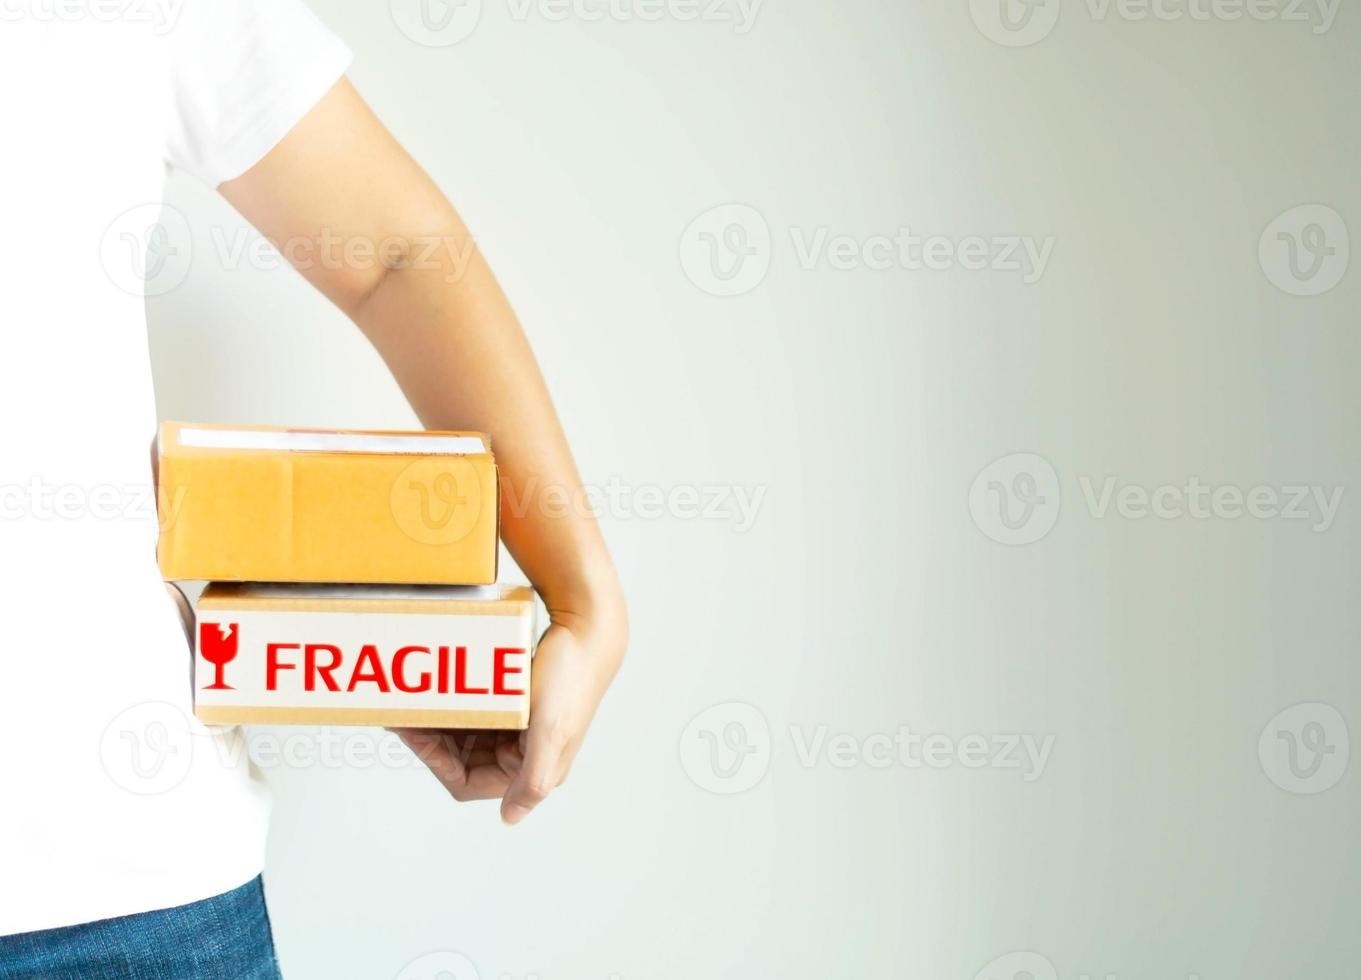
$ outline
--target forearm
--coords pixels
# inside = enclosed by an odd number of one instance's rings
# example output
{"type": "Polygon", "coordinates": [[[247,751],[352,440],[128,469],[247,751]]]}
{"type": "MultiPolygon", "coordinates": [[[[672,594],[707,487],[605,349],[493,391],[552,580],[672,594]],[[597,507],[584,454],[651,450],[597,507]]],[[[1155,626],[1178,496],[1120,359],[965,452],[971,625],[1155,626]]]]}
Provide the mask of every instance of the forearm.
{"type": "Polygon", "coordinates": [[[622,613],[618,582],[594,516],[585,505],[581,482],[537,363],[506,298],[454,212],[446,204],[436,235],[445,247],[433,249],[427,262],[408,262],[390,271],[352,312],[352,317],[379,350],[423,424],[430,428],[479,430],[491,435],[503,487],[501,513],[503,539],[517,563],[535,585],[556,621],[616,620],[622,613]]]}
{"type": "Polygon", "coordinates": [[[304,275],[359,325],[384,359],[423,423],[430,428],[479,430],[491,434],[502,481],[502,533],[508,548],[558,621],[623,619],[618,583],[594,517],[576,504],[582,500],[579,477],[533,354],[506,299],[456,211],[427,174],[401,148],[343,79],[280,145],[246,175],[220,187],[224,196],[277,244],[304,275]]]}

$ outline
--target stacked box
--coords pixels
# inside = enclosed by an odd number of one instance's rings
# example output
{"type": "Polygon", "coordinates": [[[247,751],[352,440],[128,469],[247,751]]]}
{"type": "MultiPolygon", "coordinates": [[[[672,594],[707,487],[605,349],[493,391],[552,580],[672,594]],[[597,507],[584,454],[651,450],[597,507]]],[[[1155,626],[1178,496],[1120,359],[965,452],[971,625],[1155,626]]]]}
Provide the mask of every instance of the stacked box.
{"type": "Polygon", "coordinates": [[[522,730],[528,723],[530,665],[534,636],[534,598],[528,587],[497,587],[499,497],[497,472],[488,437],[477,433],[343,431],[164,423],[158,441],[158,498],[162,527],[157,556],[165,579],[209,582],[198,604],[194,711],[206,723],[330,724],[522,730]]]}

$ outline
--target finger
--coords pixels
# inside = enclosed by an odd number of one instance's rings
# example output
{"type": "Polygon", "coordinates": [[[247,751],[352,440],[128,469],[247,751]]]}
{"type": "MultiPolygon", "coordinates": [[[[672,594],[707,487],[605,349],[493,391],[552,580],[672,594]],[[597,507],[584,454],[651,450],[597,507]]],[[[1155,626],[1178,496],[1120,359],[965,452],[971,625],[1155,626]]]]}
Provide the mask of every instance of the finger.
{"type": "Polygon", "coordinates": [[[501,814],[503,821],[510,825],[518,824],[536,807],[543,802],[558,783],[560,770],[568,743],[566,726],[549,721],[533,722],[522,740],[525,746],[524,762],[511,784],[502,803],[501,814]]]}
{"type": "Polygon", "coordinates": [[[464,782],[457,799],[461,802],[481,800],[502,799],[509,789],[511,777],[494,763],[469,768],[464,782]]]}
{"type": "Polygon", "coordinates": [[[480,735],[473,735],[462,740],[459,751],[461,760],[466,769],[481,765],[494,765],[498,763],[496,740],[492,736],[480,735]]]}
{"type": "Polygon", "coordinates": [[[493,734],[485,732],[461,732],[419,729],[393,729],[421,760],[455,800],[462,802],[503,798],[513,778],[500,767],[497,757],[497,748],[493,734]]]}
{"type": "Polygon", "coordinates": [[[518,774],[523,765],[524,757],[519,745],[518,739],[513,740],[503,740],[498,743],[496,754],[498,764],[508,776],[513,777],[518,774]]]}
{"type": "Polygon", "coordinates": [[[458,730],[422,729],[390,729],[398,734],[424,760],[433,753],[446,751],[466,769],[474,765],[495,761],[495,743],[492,733],[458,730]]]}
{"type": "Polygon", "coordinates": [[[391,729],[416,756],[429,767],[439,766],[444,771],[461,764],[461,759],[457,751],[453,750],[444,737],[444,733],[438,730],[426,729],[395,728],[391,729]]]}
{"type": "Polygon", "coordinates": [[[458,800],[467,779],[467,770],[458,746],[450,735],[436,730],[395,729],[396,733],[448,791],[458,800]]]}

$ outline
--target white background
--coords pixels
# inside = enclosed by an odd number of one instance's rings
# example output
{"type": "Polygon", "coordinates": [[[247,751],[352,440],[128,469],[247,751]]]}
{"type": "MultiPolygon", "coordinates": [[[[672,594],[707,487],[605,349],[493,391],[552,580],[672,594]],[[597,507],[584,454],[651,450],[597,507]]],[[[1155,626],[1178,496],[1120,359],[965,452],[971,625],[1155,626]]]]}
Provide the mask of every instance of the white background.
{"type": "MultiPolygon", "coordinates": [[[[603,519],[632,601],[633,650],[567,786],[519,829],[499,827],[493,805],[456,805],[425,772],[393,766],[269,766],[277,803],[266,885],[289,978],[437,976],[438,950],[463,954],[483,978],[980,978],[1112,976],[1148,980],[1352,976],[1361,960],[1361,795],[1343,751],[1361,730],[1357,557],[1358,282],[1323,211],[1333,265],[1292,285],[1271,222],[1297,205],[1322,204],[1361,235],[1360,20],[1346,4],[1328,32],[1285,21],[1132,19],[1066,0],[1050,33],[1027,47],[1002,45],[986,4],[769,0],[743,35],[730,22],[527,16],[490,0],[467,38],[441,48],[408,37],[417,4],[315,0],[314,7],[356,50],[355,82],[470,220],[524,320],[591,485],[765,488],[755,521],[611,513],[603,519]],[[1039,280],[1001,269],[803,266],[797,245],[825,232],[861,241],[906,227],[923,235],[1054,238],[1039,280]],[[1095,513],[1081,487],[1122,486],[1349,487],[1329,528],[1283,518],[1095,513]],[[883,765],[883,739],[903,726],[951,737],[1054,736],[1045,768],[883,765]],[[987,463],[1020,452],[1050,464],[1063,505],[1014,544],[969,492],[987,463]],[[704,232],[738,215],[755,254],[736,280],[704,280],[704,232]],[[1279,755],[1313,721],[1329,749],[1312,777],[1279,755]],[[855,735],[837,765],[818,736],[855,735]]],[[[161,416],[206,421],[397,427],[414,421],[365,341],[294,274],[222,261],[211,235],[236,235],[240,221],[209,192],[177,176],[169,197],[193,227],[194,253],[183,284],[149,302],[161,416]]]]}

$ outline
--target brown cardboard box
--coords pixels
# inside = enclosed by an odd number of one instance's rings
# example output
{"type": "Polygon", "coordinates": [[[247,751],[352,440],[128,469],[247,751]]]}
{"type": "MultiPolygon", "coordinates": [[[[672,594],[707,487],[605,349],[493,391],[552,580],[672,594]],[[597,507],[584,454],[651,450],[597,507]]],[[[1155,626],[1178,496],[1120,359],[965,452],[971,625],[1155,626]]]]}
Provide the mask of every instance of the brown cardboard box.
{"type": "Polygon", "coordinates": [[[341,431],[166,423],[160,429],[158,499],[162,529],[157,555],[164,578],[175,580],[477,585],[496,582],[498,550],[498,477],[488,437],[474,433],[341,431]]]}
{"type": "Polygon", "coordinates": [[[320,724],[516,730],[527,727],[535,604],[529,587],[409,587],[215,583],[209,585],[198,602],[196,632],[195,713],[206,724],[320,724]]]}

